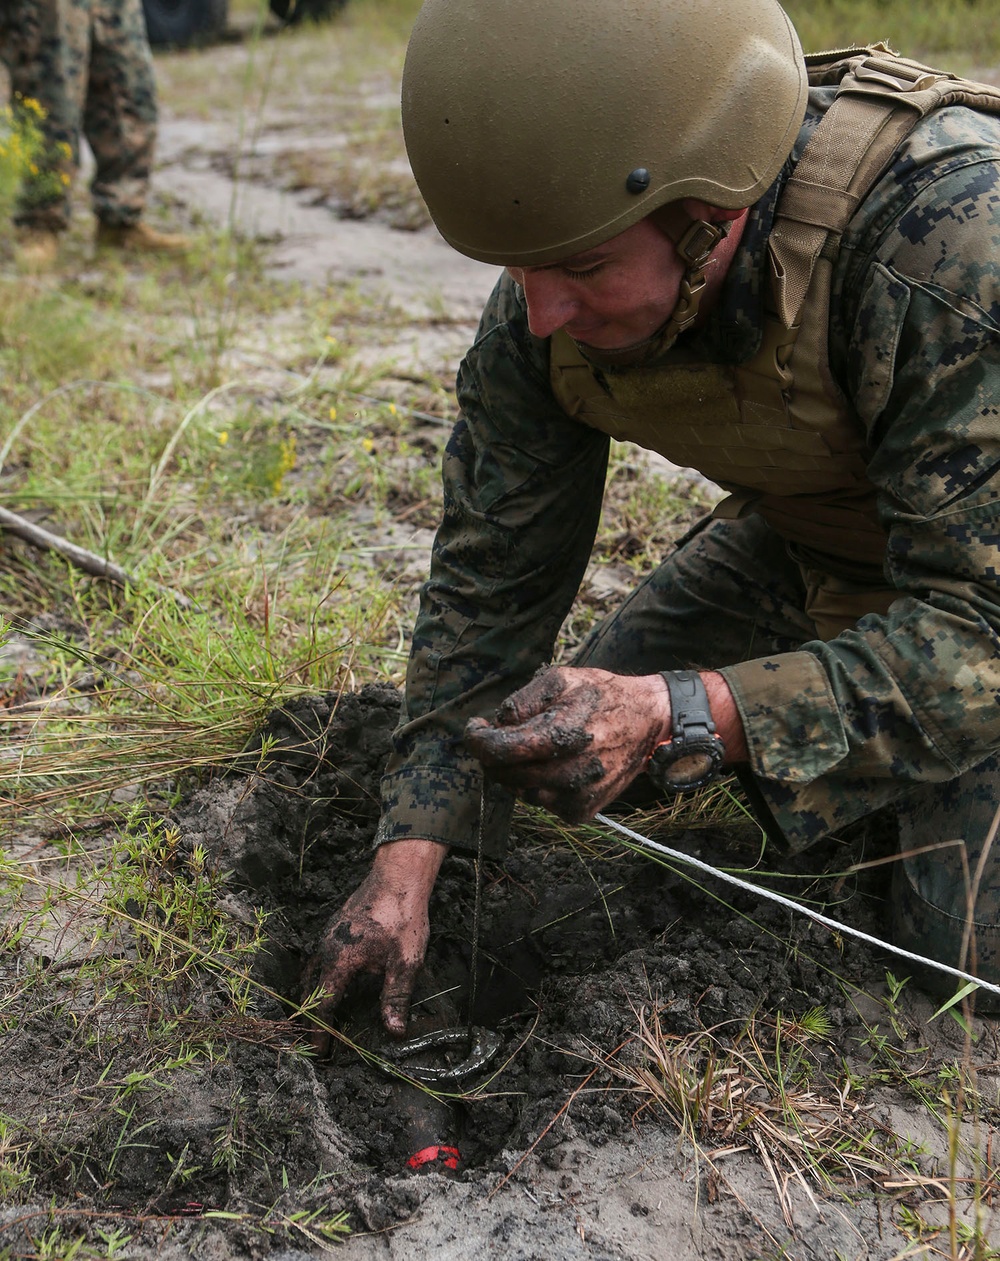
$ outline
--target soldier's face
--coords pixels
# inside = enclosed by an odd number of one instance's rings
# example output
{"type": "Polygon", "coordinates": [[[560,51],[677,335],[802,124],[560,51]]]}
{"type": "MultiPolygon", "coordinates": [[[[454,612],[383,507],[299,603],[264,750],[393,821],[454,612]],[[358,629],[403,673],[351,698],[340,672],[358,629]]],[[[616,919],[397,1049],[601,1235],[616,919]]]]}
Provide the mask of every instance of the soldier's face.
{"type": "MultiPolygon", "coordinates": [[[[676,305],[685,269],[670,240],[647,219],[599,246],[555,264],[507,269],[512,277],[524,289],[531,332],[542,339],[563,328],[575,341],[603,350],[621,350],[651,337],[668,319],[676,305]]],[[[704,203],[688,203],[699,208],[704,203]]]]}

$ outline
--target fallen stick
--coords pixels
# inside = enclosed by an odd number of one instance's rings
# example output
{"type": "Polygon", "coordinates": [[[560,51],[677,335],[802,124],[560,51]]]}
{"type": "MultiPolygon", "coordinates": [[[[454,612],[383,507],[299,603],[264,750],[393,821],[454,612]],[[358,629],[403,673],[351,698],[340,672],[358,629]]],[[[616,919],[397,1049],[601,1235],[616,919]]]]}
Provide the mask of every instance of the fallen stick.
{"type": "MultiPolygon", "coordinates": [[[[7,509],[0,507],[0,529],[15,535],[39,550],[53,551],[62,556],[77,568],[93,576],[106,579],[122,587],[138,585],[135,579],[118,565],[87,550],[7,509]]],[[[157,587],[184,607],[191,607],[191,600],[170,588],[157,587]]]]}

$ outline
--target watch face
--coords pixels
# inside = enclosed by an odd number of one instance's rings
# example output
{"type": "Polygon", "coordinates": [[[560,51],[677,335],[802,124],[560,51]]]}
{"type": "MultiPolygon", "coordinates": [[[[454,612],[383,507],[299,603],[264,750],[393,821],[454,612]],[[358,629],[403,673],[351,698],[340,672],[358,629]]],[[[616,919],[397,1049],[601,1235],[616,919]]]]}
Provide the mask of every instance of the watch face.
{"type": "Polygon", "coordinates": [[[666,772],[666,777],[671,784],[678,788],[697,785],[711,777],[717,766],[717,757],[708,750],[692,750],[671,763],[666,772]]]}

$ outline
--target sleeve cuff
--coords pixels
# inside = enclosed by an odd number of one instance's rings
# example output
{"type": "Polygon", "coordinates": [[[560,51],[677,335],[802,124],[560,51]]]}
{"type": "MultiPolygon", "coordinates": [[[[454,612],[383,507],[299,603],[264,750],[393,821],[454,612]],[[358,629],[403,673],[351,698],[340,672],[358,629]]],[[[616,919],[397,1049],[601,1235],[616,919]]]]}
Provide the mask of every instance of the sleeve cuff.
{"type": "Polygon", "coordinates": [[[828,676],[816,656],[800,651],[749,660],[720,670],[732,692],[743,723],[751,767],[755,774],[782,784],[808,784],[838,764],[849,752],[846,732],[828,676]]]}
{"type": "Polygon", "coordinates": [[[382,814],[374,842],[375,846],[403,839],[424,839],[438,842],[474,855],[479,851],[481,804],[484,808],[482,823],[482,851],[488,857],[498,859],[504,855],[514,803],[513,797],[503,789],[487,781],[484,792],[482,774],[449,767],[422,767],[397,771],[385,775],[381,780],[382,814]]]}

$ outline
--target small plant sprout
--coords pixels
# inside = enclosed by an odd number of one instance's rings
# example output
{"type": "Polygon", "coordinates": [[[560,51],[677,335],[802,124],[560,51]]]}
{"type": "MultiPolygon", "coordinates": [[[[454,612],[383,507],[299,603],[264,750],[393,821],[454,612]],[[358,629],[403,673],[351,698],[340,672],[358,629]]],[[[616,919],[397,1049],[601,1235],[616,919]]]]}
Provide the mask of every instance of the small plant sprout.
{"type": "Polygon", "coordinates": [[[117,1261],[118,1258],[123,1257],[132,1237],[130,1233],[121,1227],[106,1228],[98,1226],[96,1232],[103,1245],[103,1250],[98,1255],[105,1261],[117,1261]]]}

